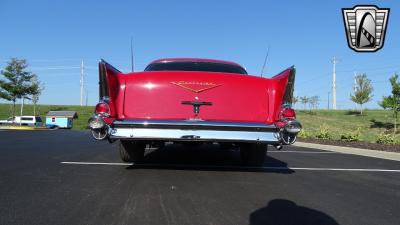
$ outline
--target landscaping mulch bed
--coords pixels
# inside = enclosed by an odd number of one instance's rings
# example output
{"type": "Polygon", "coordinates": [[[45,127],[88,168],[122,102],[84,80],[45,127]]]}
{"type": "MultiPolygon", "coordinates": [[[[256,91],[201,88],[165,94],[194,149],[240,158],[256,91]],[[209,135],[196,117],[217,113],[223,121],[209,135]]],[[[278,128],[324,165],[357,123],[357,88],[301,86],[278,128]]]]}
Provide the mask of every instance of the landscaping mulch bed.
{"type": "Polygon", "coordinates": [[[338,140],[327,140],[321,139],[303,138],[299,138],[298,141],[312,143],[328,145],[342,146],[366,149],[377,150],[393,152],[399,152],[400,154],[400,145],[390,145],[374,143],[363,142],[359,141],[349,142],[338,140]]]}

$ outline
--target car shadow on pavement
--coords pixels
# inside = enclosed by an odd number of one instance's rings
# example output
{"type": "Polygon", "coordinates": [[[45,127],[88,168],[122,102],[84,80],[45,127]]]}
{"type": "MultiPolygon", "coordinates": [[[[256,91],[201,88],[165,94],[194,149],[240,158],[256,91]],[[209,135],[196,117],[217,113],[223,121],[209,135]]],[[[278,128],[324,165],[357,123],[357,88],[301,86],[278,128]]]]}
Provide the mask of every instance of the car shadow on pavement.
{"type": "Polygon", "coordinates": [[[326,214],[320,211],[303,206],[298,205],[294,202],[284,199],[272,199],[266,206],[255,211],[250,214],[249,221],[250,225],[311,225],[338,225],[337,221],[333,218],[326,214]]]}
{"type": "Polygon", "coordinates": [[[265,172],[287,174],[294,173],[294,170],[289,169],[287,163],[267,155],[264,165],[260,167],[243,166],[240,159],[239,151],[232,149],[221,149],[215,145],[207,145],[203,144],[198,146],[176,145],[167,146],[159,149],[147,150],[147,152],[143,163],[138,164],[128,167],[128,169],[162,169],[185,170],[217,171],[228,171],[251,172],[265,172]]]}

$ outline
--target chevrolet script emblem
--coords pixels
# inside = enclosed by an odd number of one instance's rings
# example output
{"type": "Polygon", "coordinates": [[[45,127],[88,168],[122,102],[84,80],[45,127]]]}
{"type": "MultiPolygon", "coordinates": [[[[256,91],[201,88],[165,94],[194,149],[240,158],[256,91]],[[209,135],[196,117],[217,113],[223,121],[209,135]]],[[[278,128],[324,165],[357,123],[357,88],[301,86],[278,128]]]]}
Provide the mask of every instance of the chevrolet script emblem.
{"type": "Polygon", "coordinates": [[[343,8],[342,10],[347,38],[348,46],[355,51],[360,52],[374,52],[382,48],[384,44],[385,33],[390,9],[388,8],[383,8],[381,9],[376,6],[372,5],[368,5],[366,6],[356,6],[352,8],[343,8]]]}
{"type": "Polygon", "coordinates": [[[170,82],[173,84],[178,86],[196,93],[198,93],[223,85],[221,84],[217,84],[210,82],[194,82],[180,81],[178,82],[170,82]]]}

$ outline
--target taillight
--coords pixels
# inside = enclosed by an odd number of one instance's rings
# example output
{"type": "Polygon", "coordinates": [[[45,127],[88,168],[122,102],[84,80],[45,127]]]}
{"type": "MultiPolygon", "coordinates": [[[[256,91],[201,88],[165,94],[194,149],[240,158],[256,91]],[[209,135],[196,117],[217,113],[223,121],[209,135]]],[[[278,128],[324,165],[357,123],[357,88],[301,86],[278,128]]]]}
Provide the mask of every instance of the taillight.
{"type": "Polygon", "coordinates": [[[95,114],[96,114],[106,117],[110,116],[110,109],[109,105],[105,102],[101,102],[97,104],[95,108],[95,114]]]}
{"type": "Polygon", "coordinates": [[[283,108],[280,114],[280,119],[283,120],[294,120],[296,117],[296,115],[295,111],[291,108],[283,108]]]}

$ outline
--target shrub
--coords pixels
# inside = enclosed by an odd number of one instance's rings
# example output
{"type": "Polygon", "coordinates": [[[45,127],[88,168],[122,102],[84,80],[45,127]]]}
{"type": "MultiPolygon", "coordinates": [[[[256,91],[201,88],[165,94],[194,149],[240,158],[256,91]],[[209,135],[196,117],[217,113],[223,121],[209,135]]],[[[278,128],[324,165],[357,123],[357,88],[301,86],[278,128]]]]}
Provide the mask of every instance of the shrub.
{"type": "Polygon", "coordinates": [[[322,124],[324,125],[321,125],[319,130],[316,136],[316,138],[321,139],[332,139],[332,136],[330,132],[329,133],[329,128],[326,124],[322,124]]]}
{"type": "Polygon", "coordinates": [[[383,144],[392,144],[392,145],[400,142],[398,140],[397,142],[395,135],[391,134],[386,134],[383,132],[384,133],[380,133],[377,138],[376,143],[383,144]]]}
{"type": "Polygon", "coordinates": [[[303,129],[299,132],[298,137],[303,138],[308,138],[312,137],[311,133],[310,133],[304,129],[303,129]]]}
{"type": "Polygon", "coordinates": [[[356,131],[352,132],[348,132],[344,134],[341,135],[341,140],[346,141],[352,142],[353,141],[359,141],[360,139],[361,134],[360,129],[359,127],[356,131]]]}

